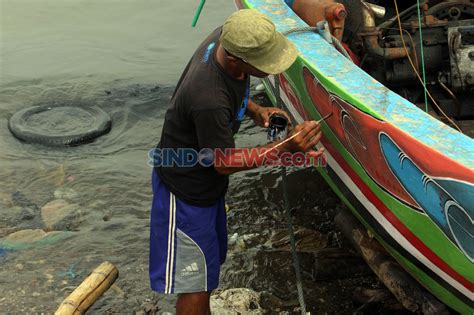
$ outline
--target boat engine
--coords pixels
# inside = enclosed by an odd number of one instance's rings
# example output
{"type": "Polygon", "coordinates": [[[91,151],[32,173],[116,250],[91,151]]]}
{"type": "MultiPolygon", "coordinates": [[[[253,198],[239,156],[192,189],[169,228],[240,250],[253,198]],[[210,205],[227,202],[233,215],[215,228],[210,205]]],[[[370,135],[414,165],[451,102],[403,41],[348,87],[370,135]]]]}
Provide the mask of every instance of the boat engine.
{"type": "MultiPolygon", "coordinates": [[[[419,41],[423,42],[423,55],[427,88],[441,109],[449,116],[459,119],[474,119],[474,0],[427,1],[421,2],[421,35],[420,37],[417,9],[417,5],[403,3],[399,13],[400,25],[395,11],[393,0],[368,2],[358,1],[361,15],[346,22],[346,29],[350,29],[354,35],[349,39],[345,36],[352,50],[356,51],[362,61],[361,67],[379,81],[412,102],[424,108],[424,92],[417,73],[422,77],[422,53],[419,41]],[[356,33],[351,24],[358,23],[356,33]]],[[[439,108],[432,106],[433,110],[439,114],[439,108]]],[[[356,14],[353,10],[349,15],[356,14]]],[[[343,1],[347,7],[347,1],[343,1]]]]}

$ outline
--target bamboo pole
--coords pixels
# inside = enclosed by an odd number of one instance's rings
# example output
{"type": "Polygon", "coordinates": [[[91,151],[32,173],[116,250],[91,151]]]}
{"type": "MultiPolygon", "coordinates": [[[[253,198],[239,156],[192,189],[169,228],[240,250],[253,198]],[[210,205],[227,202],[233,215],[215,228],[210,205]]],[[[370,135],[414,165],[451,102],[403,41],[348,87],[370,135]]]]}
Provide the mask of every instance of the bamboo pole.
{"type": "Polygon", "coordinates": [[[378,277],[405,308],[413,312],[427,314],[449,314],[448,308],[434,297],[425,289],[397,263],[395,259],[388,254],[375,238],[370,238],[367,231],[359,221],[351,214],[347,211],[342,210],[336,217],[335,222],[336,225],[359,253],[378,277]]]}
{"type": "Polygon", "coordinates": [[[103,262],[62,302],[55,313],[57,315],[84,314],[104,292],[108,290],[110,286],[114,283],[118,276],[118,270],[114,265],[109,262],[103,262]]]}

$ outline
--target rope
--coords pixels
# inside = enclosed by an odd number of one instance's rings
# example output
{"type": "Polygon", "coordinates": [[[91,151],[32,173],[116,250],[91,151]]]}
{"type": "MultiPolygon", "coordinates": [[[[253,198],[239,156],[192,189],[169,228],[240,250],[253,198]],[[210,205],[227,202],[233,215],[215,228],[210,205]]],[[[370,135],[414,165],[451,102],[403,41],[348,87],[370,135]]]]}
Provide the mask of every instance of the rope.
{"type": "MultiPolygon", "coordinates": [[[[304,298],[302,280],[299,258],[298,257],[296,247],[296,241],[292,221],[287,185],[287,170],[284,166],[281,168],[282,186],[284,204],[289,234],[291,251],[296,278],[297,293],[302,315],[307,315],[306,306],[304,298]]],[[[328,32],[323,33],[324,30],[317,27],[311,27],[298,27],[290,29],[281,33],[285,36],[295,33],[304,32],[315,32],[319,34],[328,42],[333,45],[347,58],[352,61],[350,55],[342,45],[338,39],[328,32]],[[329,38],[325,36],[330,36],[329,38]]],[[[278,91],[279,81],[277,75],[275,78],[275,84],[278,90],[273,92],[277,100],[278,105],[282,105],[282,101],[279,95],[279,89],[278,91]]]]}
{"type": "Polygon", "coordinates": [[[422,34],[421,17],[420,2],[421,1],[417,0],[417,7],[418,21],[420,40],[421,59],[422,65],[422,71],[424,87],[425,110],[427,113],[428,111],[428,100],[427,96],[426,79],[425,65],[424,54],[423,39],[422,34]]]}
{"type": "MultiPolygon", "coordinates": [[[[321,35],[321,30],[317,27],[312,27],[309,26],[305,27],[298,27],[290,29],[281,33],[286,36],[287,36],[294,33],[305,32],[314,32],[320,34],[324,39],[325,37],[322,33],[321,35]]],[[[340,41],[331,34],[330,35],[332,40],[332,44],[336,47],[338,51],[351,61],[351,58],[349,54],[340,41]]]]}
{"type": "Polygon", "coordinates": [[[463,133],[462,129],[444,112],[440,105],[438,105],[434,98],[431,94],[427,89],[426,85],[421,77],[412,60],[408,51],[403,35],[402,31],[403,31],[401,23],[401,21],[398,9],[398,5],[397,0],[393,0],[397,16],[398,21],[398,25],[403,46],[407,54],[408,59],[418,79],[422,85],[426,93],[429,97],[433,103],[447,120],[460,132],[463,133]]]}
{"type": "Polygon", "coordinates": [[[282,186],[283,196],[289,234],[290,240],[291,250],[296,277],[297,282],[296,283],[297,289],[298,299],[301,309],[301,314],[306,315],[306,305],[304,299],[300,266],[299,260],[296,249],[296,242],[292,223],[292,219],[289,201],[288,195],[287,184],[287,170],[284,166],[281,168],[282,186]]]}
{"type": "MultiPolygon", "coordinates": [[[[302,281],[299,259],[297,255],[296,248],[296,242],[292,223],[292,219],[290,209],[290,205],[288,196],[287,181],[287,169],[283,166],[281,169],[282,184],[282,188],[284,203],[285,212],[287,219],[287,223],[290,241],[290,245],[293,261],[294,268],[296,276],[296,283],[298,299],[300,306],[302,315],[306,315],[306,305],[304,299],[302,281]]],[[[280,96],[278,88],[280,84],[278,76],[275,76],[275,84],[276,90],[273,90],[273,93],[276,99],[276,107],[283,107],[283,102],[280,96]]]]}
{"type": "Polygon", "coordinates": [[[196,11],[195,15],[192,22],[192,27],[194,28],[196,25],[202,10],[204,6],[206,0],[201,0],[201,2],[197,10],[196,11]]]}

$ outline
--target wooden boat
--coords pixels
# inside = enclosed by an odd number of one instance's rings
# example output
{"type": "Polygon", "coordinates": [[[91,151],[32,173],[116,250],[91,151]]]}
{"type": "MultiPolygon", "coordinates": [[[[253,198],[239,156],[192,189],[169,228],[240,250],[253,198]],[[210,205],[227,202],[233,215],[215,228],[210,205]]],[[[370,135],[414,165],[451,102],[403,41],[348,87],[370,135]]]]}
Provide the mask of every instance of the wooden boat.
{"type": "MultiPolygon", "coordinates": [[[[453,309],[464,314],[474,314],[474,140],[437,119],[383,85],[344,56],[318,34],[313,32],[299,32],[287,36],[296,45],[300,53],[296,62],[283,74],[266,78],[264,82],[267,93],[274,103],[282,102],[297,122],[324,117],[329,113],[334,114],[322,123],[323,137],[321,144],[326,150],[327,168],[319,168],[322,176],[362,223],[368,228],[391,255],[419,282],[441,301],[453,309]]],[[[308,25],[295,14],[283,0],[235,0],[238,8],[254,8],[269,16],[281,32],[308,25]]]]}

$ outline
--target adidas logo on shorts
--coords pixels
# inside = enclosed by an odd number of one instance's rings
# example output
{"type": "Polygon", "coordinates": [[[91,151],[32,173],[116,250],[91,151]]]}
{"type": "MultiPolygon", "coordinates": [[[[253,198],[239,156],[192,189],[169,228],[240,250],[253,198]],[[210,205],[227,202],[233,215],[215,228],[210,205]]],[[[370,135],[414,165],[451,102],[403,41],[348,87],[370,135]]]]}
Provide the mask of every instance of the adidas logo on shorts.
{"type": "Polygon", "coordinates": [[[197,263],[193,262],[195,263],[193,263],[185,268],[181,270],[181,276],[188,276],[193,275],[199,273],[199,269],[197,265],[197,263]]]}

